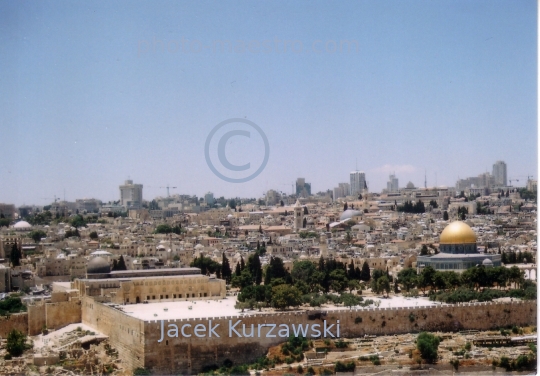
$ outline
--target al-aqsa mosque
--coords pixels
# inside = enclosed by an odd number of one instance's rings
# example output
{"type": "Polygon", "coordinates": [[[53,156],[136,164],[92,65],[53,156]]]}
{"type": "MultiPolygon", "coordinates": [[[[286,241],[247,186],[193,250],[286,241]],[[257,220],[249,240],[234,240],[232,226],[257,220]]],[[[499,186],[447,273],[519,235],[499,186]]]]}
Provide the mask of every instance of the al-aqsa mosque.
{"type": "Polygon", "coordinates": [[[454,221],[445,228],[440,235],[439,248],[440,253],[430,256],[417,256],[417,268],[420,270],[428,266],[430,266],[437,270],[452,270],[457,272],[461,272],[469,268],[482,265],[485,267],[492,267],[501,266],[501,255],[497,254],[486,254],[478,252],[476,241],[477,241],[476,235],[469,225],[461,221],[454,221]]]}

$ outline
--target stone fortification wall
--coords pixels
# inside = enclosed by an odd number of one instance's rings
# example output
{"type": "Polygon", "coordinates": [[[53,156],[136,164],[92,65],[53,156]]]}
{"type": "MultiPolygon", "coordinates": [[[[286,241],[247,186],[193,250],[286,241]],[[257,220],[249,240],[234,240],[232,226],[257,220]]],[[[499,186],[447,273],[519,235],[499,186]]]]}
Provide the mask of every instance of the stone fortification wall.
{"type": "Polygon", "coordinates": [[[120,358],[128,369],[133,369],[144,366],[144,322],[128,315],[121,311],[99,302],[91,297],[83,297],[82,302],[82,323],[90,326],[94,328],[98,331],[108,336],[111,346],[118,350],[120,358]]]}
{"type": "Polygon", "coordinates": [[[12,314],[8,317],[0,317],[0,337],[6,338],[11,330],[16,329],[28,335],[28,313],[22,313],[12,314]]]}
{"type": "Polygon", "coordinates": [[[37,302],[34,304],[30,304],[27,306],[28,312],[28,324],[27,322],[28,330],[28,335],[36,335],[42,332],[43,327],[46,326],[46,321],[45,304],[42,302],[37,302]]]}
{"type": "Polygon", "coordinates": [[[81,302],[78,298],[73,300],[53,303],[49,303],[45,305],[46,323],[47,328],[55,330],[66,326],[73,323],[81,323],[81,302]]]}
{"type": "Polygon", "coordinates": [[[64,301],[58,301],[54,303],[37,302],[33,304],[28,304],[28,315],[27,328],[29,335],[36,335],[41,333],[44,327],[54,330],[59,329],[73,323],[81,323],[81,301],[77,298],[71,298],[70,300],[64,301]]]}
{"type": "MultiPolygon", "coordinates": [[[[334,324],[330,332],[337,337],[337,323],[339,319],[340,337],[354,337],[366,335],[386,335],[425,331],[451,331],[472,329],[485,330],[508,325],[536,325],[537,301],[513,302],[468,303],[455,305],[441,305],[424,307],[334,310],[322,310],[319,315],[304,311],[280,313],[198,319],[164,320],[165,334],[172,323],[178,327],[178,337],[165,336],[160,343],[162,321],[146,321],[140,337],[144,344],[144,366],[158,373],[170,374],[175,373],[196,373],[206,366],[214,364],[220,367],[227,358],[237,364],[250,362],[265,354],[269,346],[275,345],[287,339],[277,336],[279,324],[285,324],[292,330],[292,326],[319,324],[321,333],[325,320],[327,327],[334,324]],[[259,335],[258,324],[274,324],[278,326],[273,332],[277,337],[267,338],[270,328],[261,326],[259,335]],[[203,338],[197,338],[194,334],[194,329],[198,323],[206,328],[203,338]],[[215,331],[221,338],[207,336],[210,319],[212,328],[219,324],[215,331]],[[239,320],[243,321],[235,327],[243,338],[239,338],[234,332],[229,332],[230,326],[239,320]],[[255,331],[253,339],[243,337],[243,323],[246,327],[246,333],[250,334],[252,324],[255,331]],[[181,333],[182,326],[188,324],[192,327],[186,327],[186,333],[192,335],[186,339],[181,333]]],[[[310,330],[308,337],[313,336],[310,330]]]]}

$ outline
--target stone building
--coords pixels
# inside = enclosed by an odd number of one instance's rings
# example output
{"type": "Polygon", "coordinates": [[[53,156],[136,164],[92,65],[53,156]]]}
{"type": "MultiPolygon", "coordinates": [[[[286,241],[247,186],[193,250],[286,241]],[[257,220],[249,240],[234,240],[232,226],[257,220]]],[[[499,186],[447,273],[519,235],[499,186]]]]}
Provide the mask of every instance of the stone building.
{"type": "Polygon", "coordinates": [[[22,244],[20,236],[13,236],[10,235],[6,236],[0,237],[0,259],[7,259],[10,257],[13,244],[17,244],[19,248],[20,251],[21,249],[21,244],[22,244]]]}
{"type": "Polygon", "coordinates": [[[112,303],[127,304],[146,302],[156,302],[199,299],[220,299],[225,297],[226,293],[225,281],[208,276],[202,275],[199,268],[174,268],[115,271],[110,271],[110,265],[104,258],[97,257],[88,262],[86,278],[76,279],[73,283],[73,288],[79,290],[81,296],[87,296],[108,298],[112,303]]]}
{"type": "Polygon", "coordinates": [[[11,290],[11,282],[10,273],[11,275],[10,267],[5,266],[1,264],[0,265],[0,292],[10,292],[11,290]]]}
{"type": "Polygon", "coordinates": [[[425,267],[430,266],[437,270],[453,270],[457,272],[461,272],[469,268],[481,265],[488,267],[501,266],[501,255],[497,254],[485,254],[478,252],[477,245],[477,238],[475,233],[465,222],[459,221],[455,221],[448,225],[440,235],[439,248],[440,253],[430,256],[418,256],[417,260],[417,264],[419,271],[425,267]]]}

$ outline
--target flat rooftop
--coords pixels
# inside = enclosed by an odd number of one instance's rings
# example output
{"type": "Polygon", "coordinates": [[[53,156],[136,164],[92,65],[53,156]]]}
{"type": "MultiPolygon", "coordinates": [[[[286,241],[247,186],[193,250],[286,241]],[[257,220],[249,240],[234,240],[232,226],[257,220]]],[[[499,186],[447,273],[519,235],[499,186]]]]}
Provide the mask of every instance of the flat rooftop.
{"type": "MultiPolygon", "coordinates": [[[[121,305],[115,305],[128,315],[145,321],[182,319],[207,318],[229,316],[237,316],[241,314],[241,309],[234,308],[236,302],[236,297],[227,297],[226,299],[216,300],[177,301],[158,302],[121,305]]],[[[244,314],[255,313],[260,313],[255,311],[244,311],[244,314]]]]}
{"type": "MultiPolygon", "coordinates": [[[[275,312],[267,309],[260,312],[256,309],[252,310],[243,310],[234,308],[237,302],[236,296],[230,296],[225,299],[215,300],[177,301],[159,302],[122,305],[113,305],[128,315],[144,321],[205,318],[262,314],[272,314],[275,312]]],[[[430,301],[426,298],[406,298],[399,296],[387,298],[368,297],[365,299],[371,299],[375,302],[380,301],[380,308],[416,307],[440,305],[442,303],[430,301]]],[[[319,308],[311,308],[315,310],[349,310],[349,307],[328,305],[325,305],[319,308]]],[[[374,304],[365,308],[375,308],[374,304]]]]}

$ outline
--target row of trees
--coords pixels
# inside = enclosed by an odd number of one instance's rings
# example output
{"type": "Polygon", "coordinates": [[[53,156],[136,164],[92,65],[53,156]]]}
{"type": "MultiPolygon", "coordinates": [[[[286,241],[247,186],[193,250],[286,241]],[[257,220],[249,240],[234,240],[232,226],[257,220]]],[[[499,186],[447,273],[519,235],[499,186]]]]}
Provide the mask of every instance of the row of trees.
{"type": "Polygon", "coordinates": [[[397,282],[407,292],[415,288],[419,288],[425,293],[428,289],[435,292],[442,290],[456,290],[459,286],[478,291],[482,288],[487,288],[496,287],[500,289],[504,288],[511,284],[521,289],[525,282],[523,273],[518,267],[514,266],[512,268],[500,267],[485,268],[484,266],[480,266],[467,269],[460,274],[453,271],[438,271],[429,266],[424,268],[420,274],[416,273],[416,269],[410,268],[404,269],[399,272],[397,282]]]}
{"type": "Polygon", "coordinates": [[[413,204],[411,201],[405,201],[403,205],[397,206],[397,211],[399,212],[412,213],[425,213],[425,207],[424,203],[420,200],[413,204]]]}
{"type": "Polygon", "coordinates": [[[511,251],[507,252],[503,252],[502,251],[501,258],[502,263],[506,264],[527,263],[534,263],[535,261],[535,257],[532,253],[527,251],[522,252],[518,252],[511,251]]]}
{"type": "Polygon", "coordinates": [[[6,218],[4,214],[2,213],[0,213],[0,228],[3,227],[9,227],[9,226],[11,222],[9,218],[6,218]]]}
{"type": "Polygon", "coordinates": [[[183,232],[181,225],[179,224],[175,226],[171,226],[167,224],[161,224],[157,226],[155,231],[153,231],[157,234],[165,234],[174,233],[179,235],[183,232]]]}
{"type": "MultiPolygon", "coordinates": [[[[361,270],[352,263],[347,268],[345,264],[332,260],[325,260],[321,257],[317,266],[310,261],[296,261],[290,273],[284,266],[281,258],[272,256],[263,277],[259,256],[255,253],[249,257],[245,264],[242,257],[236,268],[231,280],[232,287],[240,287],[239,301],[246,302],[251,300],[271,304],[275,307],[280,308],[287,306],[294,306],[304,303],[314,306],[319,306],[329,300],[331,295],[323,296],[321,292],[327,293],[331,291],[341,293],[347,290],[351,291],[360,288],[359,279],[369,281],[370,277],[369,267],[366,262],[361,270]],[[264,281],[264,285],[260,284],[264,281]]],[[[357,305],[362,300],[347,298],[343,301],[335,302],[347,305],[357,305]]]]}

